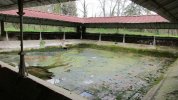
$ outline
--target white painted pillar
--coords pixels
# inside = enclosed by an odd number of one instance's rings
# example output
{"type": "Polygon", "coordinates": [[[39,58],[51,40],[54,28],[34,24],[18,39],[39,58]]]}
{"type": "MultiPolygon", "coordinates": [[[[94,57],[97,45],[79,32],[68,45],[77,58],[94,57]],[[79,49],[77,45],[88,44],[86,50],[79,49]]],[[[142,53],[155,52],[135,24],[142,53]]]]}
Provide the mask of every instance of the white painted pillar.
{"type": "Polygon", "coordinates": [[[9,41],[8,32],[6,30],[6,41],[9,41]]]}
{"type": "Polygon", "coordinates": [[[42,40],[42,35],[40,31],[40,40],[42,40]]]}
{"type": "Polygon", "coordinates": [[[99,41],[101,41],[102,35],[101,37],[101,32],[99,36],[99,41]]]}
{"type": "Polygon", "coordinates": [[[64,31],[63,38],[64,42],[66,38],[65,33],[64,31]]]}
{"type": "Polygon", "coordinates": [[[40,26],[40,40],[42,40],[41,28],[41,23],[40,26]]]}
{"type": "Polygon", "coordinates": [[[125,43],[125,33],[123,36],[123,43],[125,43]]]}
{"type": "Polygon", "coordinates": [[[155,37],[154,35],[153,46],[156,46],[156,36],[155,37]]]}
{"type": "Polygon", "coordinates": [[[83,39],[83,35],[82,37],[83,34],[81,30],[81,34],[80,39],[83,39]]]}

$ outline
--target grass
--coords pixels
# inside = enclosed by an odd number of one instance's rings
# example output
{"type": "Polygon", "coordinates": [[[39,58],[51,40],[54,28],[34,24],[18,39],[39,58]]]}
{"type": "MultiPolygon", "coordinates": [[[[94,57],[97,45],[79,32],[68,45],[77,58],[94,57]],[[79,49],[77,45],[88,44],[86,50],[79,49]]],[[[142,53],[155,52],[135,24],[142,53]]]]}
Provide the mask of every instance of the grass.
{"type": "Polygon", "coordinates": [[[52,52],[62,50],[62,47],[58,46],[60,47],[51,46],[49,47],[40,48],[38,49],[39,48],[35,49],[25,50],[25,52],[52,52]]]}
{"type": "Polygon", "coordinates": [[[177,100],[178,96],[178,90],[174,90],[176,91],[171,92],[166,95],[166,100],[177,100]]]}
{"type": "Polygon", "coordinates": [[[86,31],[89,33],[95,33],[110,34],[121,34],[132,35],[136,35],[149,36],[164,37],[177,37],[178,39],[178,36],[176,35],[170,35],[167,33],[163,33],[149,32],[145,32],[133,31],[126,29],[119,29],[119,31],[116,29],[102,29],[94,28],[90,28],[86,31]]]}
{"type": "MultiPolygon", "coordinates": [[[[39,25],[25,24],[24,25],[24,30],[23,28],[24,32],[74,32],[75,30],[75,28],[69,27],[54,26],[42,25],[41,26],[39,25]]],[[[6,23],[5,31],[15,31],[16,32],[20,30],[18,27],[15,27],[11,24],[13,23],[6,23]]],[[[17,24],[16,26],[18,26],[17,24]]]]}
{"type": "MultiPolygon", "coordinates": [[[[119,29],[113,28],[113,29],[97,28],[87,28],[87,33],[95,33],[110,34],[122,34],[135,35],[150,36],[165,37],[174,37],[178,38],[178,35],[171,35],[167,33],[161,33],[153,32],[143,31],[141,32],[140,30],[136,30],[135,28],[135,30],[123,29],[119,29]]],[[[71,27],[54,26],[43,25],[39,26],[41,25],[24,24],[24,32],[76,32],[76,29],[71,27]]],[[[19,31],[19,28],[13,27],[15,26],[11,23],[6,23],[5,31],[15,31],[15,32],[19,31]]],[[[17,24],[16,26],[18,26],[17,24]]]]}

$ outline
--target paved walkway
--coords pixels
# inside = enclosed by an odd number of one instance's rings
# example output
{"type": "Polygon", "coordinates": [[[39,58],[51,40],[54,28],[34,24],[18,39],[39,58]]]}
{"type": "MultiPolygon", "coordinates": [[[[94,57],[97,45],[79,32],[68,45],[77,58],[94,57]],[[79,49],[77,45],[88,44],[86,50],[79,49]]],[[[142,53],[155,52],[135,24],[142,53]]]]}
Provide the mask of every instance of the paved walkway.
{"type": "Polygon", "coordinates": [[[174,62],[171,67],[168,71],[165,77],[165,78],[162,83],[160,87],[157,92],[153,98],[153,99],[158,100],[178,100],[178,60],[174,62]]]}
{"type": "MultiPolygon", "coordinates": [[[[167,51],[174,53],[178,53],[178,47],[174,47],[162,46],[157,46],[149,45],[139,44],[125,43],[121,43],[117,42],[119,43],[105,41],[89,40],[83,40],[71,39],[69,40],[64,40],[66,41],[60,40],[44,40],[45,42],[45,46],[60,46],[68,44],[72,44],[85,43],[92,43],[104,45],[114,45],[127,48],[144,49],[154,50],[167,51]]],[[[0,52],[5,51],[19,50],[20,48],[20,42],[18,41],[0,41],[0,52]]],[[[40,48],[40,40],[25,40],[24,43],[24,47],[25,49],[32,48],[40,48]]]]}

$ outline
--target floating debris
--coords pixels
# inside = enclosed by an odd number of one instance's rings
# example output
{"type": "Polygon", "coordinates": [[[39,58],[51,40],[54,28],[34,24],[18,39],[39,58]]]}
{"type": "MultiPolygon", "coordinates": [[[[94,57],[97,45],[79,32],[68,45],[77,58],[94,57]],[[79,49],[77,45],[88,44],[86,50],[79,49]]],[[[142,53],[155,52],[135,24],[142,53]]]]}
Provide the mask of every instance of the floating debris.
{"type": "Polygon", "coordinates": [[[46,81],[50,83],[52,84],[56,84],[60,83],[60,80],[58,79],[52,78],[54,79],[50,79],[46,81]]]}
{"type": "Polygon", "coordinates": [[[89,93],[85,92],[81,93],[80,95],[87,98],[91,98],[93,95],[89,93]]]}
{"type": "Polygon", "coordinates": [[[83,82],[86,84],[92,84],[94,82],[91,80],[87,80],[83,82]]]}
{"type": "Polygon", "coordinates": [[[96,59],[96,57],[92,57],[92,59],[96,59]]]}

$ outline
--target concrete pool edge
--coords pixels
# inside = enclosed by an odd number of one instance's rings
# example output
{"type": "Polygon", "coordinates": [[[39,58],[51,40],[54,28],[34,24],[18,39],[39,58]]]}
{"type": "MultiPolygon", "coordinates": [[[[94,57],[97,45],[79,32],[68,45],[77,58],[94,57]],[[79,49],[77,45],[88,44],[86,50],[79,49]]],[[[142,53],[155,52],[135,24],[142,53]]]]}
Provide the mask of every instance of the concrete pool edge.
{"type": "Polygon", "coordinates": [[[170,92],[173,92],[177,89],[174,87],[177,87],[176,83],[177,79],[176,81],[175,77],[178,77],[178,72],[177,74],[178,68],[177,63],[178,65],[178,59],[175,60],[177,61],[175,61],[170,65],[168,70],[166,72],[163,79],[157,84],[152,87],[147,93],[144,97],[143,100],[167,100],[167,97],[170,92]]]}
{"type": "MultiPolygon", "coordinates": [[[[99,45],[107,45],[105,46],[110,45],[119,46],[123,46],[125,48],[130,47],[126,45],[128,44],[123,44],[121,43],[115,44],[115,42],[111,42],[101,41],[100,42],[96,41],[91,41],[81,40],[79,41],[78,41],[74,43],[73,44],[78,44],[82,42],[94,44],[99,45]]],[[[145,45],[135,44],[140,46],[140,48],[137,48],[137,46],[134,48],[138,49],[142,49],[143,48],[147,50],[147,49],[151,50],[155,50],[156,48],[154,46],[148,45],[147,46],[151,48],[144,48],[145,45]],[[142,48],[142,46],[143,46],[143,47],[142,48]]],[[[71,42],[72,40],[66,40],[66,42],[65,40],[66,44],[71,44],[73,43],[71,42]]],[[[155,93],[158,91],[159,87],[158,86],[158,90],[157,88],[155,93]]],[[[163,51],[166,50],[165,48],[163,51]]],[[[55,45],[58,46],[60,45],[55,45]]],[[[136,45],[131,45],[134,46],[136,45]]],[[[164,82],[159,82],[162,83],[164,82]]],[[[154,92],[153,94],[155,95],[154,92]]],[[[151,96],[150,95],[150,97],[151,97],[151,96]]],[[[146,100],[147,100],[147,99],[146,98],[146,100]]]]}
{"type": "MultiPolygon", "coordinates": [[[[178,47],[159,46],[148,45],[140,44],[127,43],[115,42],[104,41],[92,40],[87,40],[81,39],[83,40],[77,39],[66,39],[65,41],[61,40],[43,40],[47,43],[45,43],[45,47],[50,46],[59,46],[71,44],[87,43],[91,43],[101,45],[113,45],[122,47],[127,48],[142,49],[148,50],[146,49],[152,50],[169,51],[169,52],[178,53],[177,48],[178,50],[178,47]]],[[[4,52],[5,51],[9,52],[14,51],[19,51],[20,46],[19,41],[0,41],[0,52],[4,52]],[[5,45],[6,43],[7,45],[7,46],[5,45]]],[[[40,47],[40,40],[25,40],[24,43],[24,49],[39,49],[40,47]]]]}
{"type": "MultiPolygon", "coordinates": [[[[25,87],[26,89],[28,89],[28,85],[30,84],[30,85],[32,85],[32,88],[35,88],[35,89],[29,89],[29,91],[28,92],[30,93],[30,90],[32,91],[32,90],[37,90],[38,92],[34,91],[33,92],[38,93],[38,94],[35,94],[37,97],[34,96],[34,97],[33,96],[31,98],[44,98],[45,97],[45,95],[41,95],[44,94],[45,91],[45,94],[49,94],[49,96],[54,96],[54,98],[50,100],[56,100],[57,99],[63,98],[64,100],[69,100],[69,99],[72,99],[72,100],[87,100],[86,99],[74,93],[59,87],[58,87],[49,83],[47,83],[47,82],[34,76],[29,74],[27,77],[21,80],[19,83],[18,82],[14,82],[14,79],[16,80],[18,76],[17,72],[18,72],[18,69],[17,69],[1,61],[0,62],[1,67],[0,67],[0,71],[3,73],[0,73],[1,74],[1,77],[0,77],[1,81],[0,81],[0,87],[1,87],[1,89],[11,89],[10,87],[16,87],[17,84],[17,87],[20,87],[20,89],[18,88],[19,90],[13,90],[14,88],[12,88],[12,90],[5,90],[5,91],[10,91],[10,93],[13,93],[12,91],[16,91],[17,93],[19,93],[19,92],[23,94],[16,94],[15,92],[14,94],[19,95],[19,97],[21,96],[22,97],[24,96],[24,97],[26,96],[29,97],[30,94],[27,96],[27,94],[26,93],[23,93],[21,92],[22,91],[23,87],[25,87]],[[22,85],[23,83],[26,83],[24,81],[28,80],[28,81],[31,81],[29,84],[27,84],[27,86],[18,86],[18,85],[22,85]],[[7,86],[9,83],[11,86],[10,87],[7,86]],[[4,76],[5,74],[8,74],[8,76],[4,76]],[[12,76],[14,73],[16,76],[12,76]],[[38,96],[44,96],[44,97],[38,97],[38,96]],[[11,74],[12,73],[13,73],[12,75],[9,75],[9,73],[11,74]],[[12,77],[8,77],[8,76],[12,76],[12,77]],[[7,80],[4,79],[8,78],[7,80]],[[12,77],[15,77],[15,78],[12,78],[12,77]],[[5,81],[2,81],[2,79],[5,81]],[[33,84],[30,84],[30,83],[33,83],[33,84]],[[11,80],[11,78],[13,79],[11,80]],[[10,84],[12,82],[12,84],[10,84]],[[13,83],[15,83],[15,85],[13,83]],[[38,85],[39,87],[37,87],[38,85]],[[41,94],[41,93],[43,93],[41,94]],[[6,73],[7,72],[7,73],[6,73]],[[4,74],[4,75],[3,74],[4,74]],[[12,82],[13,81],[13,82],[12,82]],[[36,87],[36,88],[35,87],[36,87]],[[38,88],[38,89],[37,89],[38,88]],[[40,92],[39,92],[40,91],[40,92]]],[[[32,100],[37,100],[37,99],[32,99],[32,100]]],[[[24,91],[26,92],[27,90],[23,90],[24,91]]],[[[31,100],[31,99],[27,99],[27,100],[31,100]]],[[[34,94],[34,93],[31,93],[34,94]]],[[[26,85],[24,84],[24,85],[26,85]]],[[[14,97],[12,96],[12,97],[14,97]]],[[[0,98],[2,98],[0,97],[0,98]]],[[[29,86],[30,87],[30,86],[29,86]]],[[[1,92],[1,91],[0,91],[1,92]]],[[[8,92],[9,93],[9,92],[8,92]]],[[[5,99],[5,98],[4,98],[5,99]]],[[[46,99],[47,99],[47,98],[46,99]]]]}

